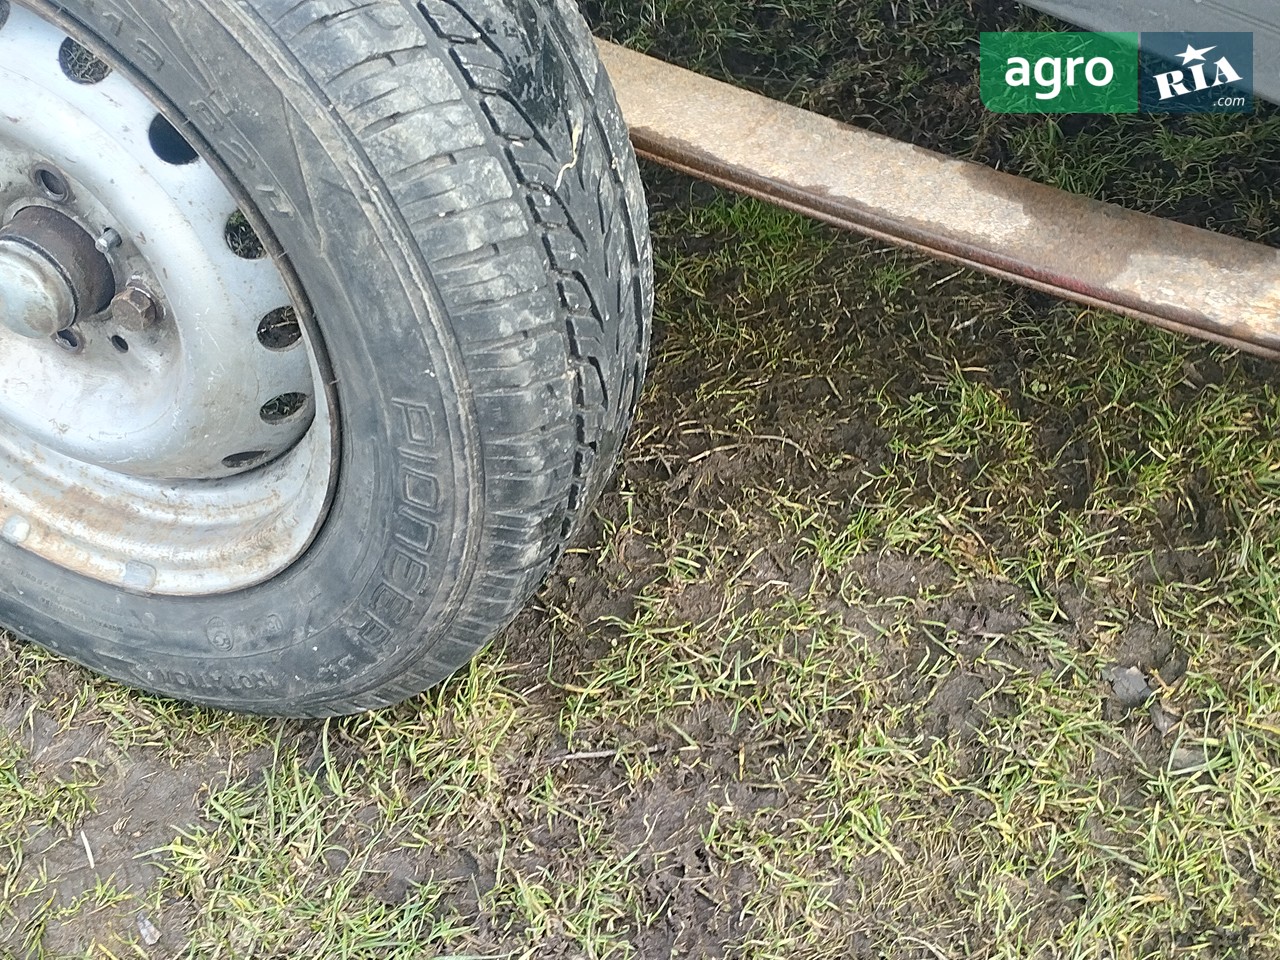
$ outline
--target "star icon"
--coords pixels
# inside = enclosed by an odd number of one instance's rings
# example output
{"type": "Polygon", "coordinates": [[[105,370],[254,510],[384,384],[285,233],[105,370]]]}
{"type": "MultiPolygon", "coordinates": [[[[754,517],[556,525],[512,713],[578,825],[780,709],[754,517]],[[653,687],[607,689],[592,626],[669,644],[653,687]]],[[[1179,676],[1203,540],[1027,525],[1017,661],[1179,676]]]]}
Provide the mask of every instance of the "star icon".
{"type": "Polygon", "coordinates": [[[1193,61],[1200,61],[1205,60],[1205,54],[1214,49],[1214,46],[1198,49],[1188,43],[1186,50],[1176,56],[1180,57],[1184,66],[1193,61]]]}

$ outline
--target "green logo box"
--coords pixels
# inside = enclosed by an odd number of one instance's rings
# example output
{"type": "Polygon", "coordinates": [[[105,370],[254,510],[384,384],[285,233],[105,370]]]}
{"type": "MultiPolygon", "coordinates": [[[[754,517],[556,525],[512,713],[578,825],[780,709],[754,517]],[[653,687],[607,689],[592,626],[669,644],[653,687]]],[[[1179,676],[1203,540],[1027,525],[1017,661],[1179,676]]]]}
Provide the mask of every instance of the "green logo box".
{"type": "Polygon", "coordinates": [[[985,32],[981,34],[980,92],[983,103],[990,111],[1008,113],[1134,113],[1138,111],[1139,89],[1138,33],[1035,32],[985,32]]]}

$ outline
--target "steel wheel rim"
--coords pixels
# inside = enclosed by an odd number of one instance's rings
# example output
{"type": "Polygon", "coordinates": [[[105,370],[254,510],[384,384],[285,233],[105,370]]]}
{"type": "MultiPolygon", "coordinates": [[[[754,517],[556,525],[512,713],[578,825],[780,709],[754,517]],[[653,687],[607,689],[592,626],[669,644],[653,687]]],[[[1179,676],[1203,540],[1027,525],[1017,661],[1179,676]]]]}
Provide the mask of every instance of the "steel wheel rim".
{"type": "Polygon", "coordinates": [[[0,2],[0,209],[0,538],[62,567],[132,591],[181,596],[227,592],[271,579],[300,557],[321,523],[334,476],[334,412],[325,390],[319,344],[297,317],[306,311],[284,257],[268,256],[215,164],[191,146],[138,85],[67,37],[66,31],[23,7],[0,2]],[[115,301],[102,310],[104,261],[115,301]]]}

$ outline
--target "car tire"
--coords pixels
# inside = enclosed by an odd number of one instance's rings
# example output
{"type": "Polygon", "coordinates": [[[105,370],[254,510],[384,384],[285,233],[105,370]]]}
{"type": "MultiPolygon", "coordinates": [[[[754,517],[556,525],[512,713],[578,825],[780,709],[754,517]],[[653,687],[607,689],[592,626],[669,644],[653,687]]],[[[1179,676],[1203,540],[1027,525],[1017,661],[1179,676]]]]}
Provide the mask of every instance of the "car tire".
{"type": "MultiPolygon", "coordinates": [[[[70,467],[31,478],[45,448],[0,416],[0,622],[21,636],[128,685],[206,705],[269,715],[318,717],[358,712],[402,701],[449,676],[517,615],[544,578],[610,476],[642,385],[652,309],[652,262],[639,172],[610,86],[583,20],[569,0],[60,0],[56,6],[33,0],[1,11],[0,45],[33,14],[75,45],[41,47],[43,58],[78,49],[141,92],[155,108],[151,148],[212,171],[238,206],[223,236],[237,256],[233,226],[280,271],[309,354],[314,397],[299,389],[281,395],[307,398],[312,420],[288,452],[256,450],[264,465],[229,452],[227,474],[195,466],[175,478],[158,454],[145,475],[131,475],[126,456],[86,466],[59,448],[70,467]],[[283,548],[260,530],[207,520],[221,490],[254,504],[279,492],[262,478],[283,474],[305,441],[311,458],[294,517],[271,514],[283,548]]],[[[77,322],[87,346],[57,363],[90,362],[131,316],[137,330],[137,308],[122,300],[129,281],[117,264],[112,308],[77,322]]],[[[244,336],[230,352],[250,405],[268,415],[253,387],[277,358],[244,336]]],[[[209,319],[173,310],[171,340],[194,352],[209,319]]],[[[168,276],[151,296],[177,303],[185,280],[168,276]]],[[[145,230],[134,229],[123,244],[146,260],[145,230]]],[[[82,194],[79,166],[49,159],[82,194]]],[[[238,418],[237,388],[225,387],[216,400],[238,418]]],[[[188,417],[210,432],[208,400],[188,417]]],[[[23,137],[0,116],[0,144],[23,137]]],[[[61,201],[68,216],[96,233],[98,226],[61,201]]],[[[97,441],[87,427],[80,451],[97,441]]]]}

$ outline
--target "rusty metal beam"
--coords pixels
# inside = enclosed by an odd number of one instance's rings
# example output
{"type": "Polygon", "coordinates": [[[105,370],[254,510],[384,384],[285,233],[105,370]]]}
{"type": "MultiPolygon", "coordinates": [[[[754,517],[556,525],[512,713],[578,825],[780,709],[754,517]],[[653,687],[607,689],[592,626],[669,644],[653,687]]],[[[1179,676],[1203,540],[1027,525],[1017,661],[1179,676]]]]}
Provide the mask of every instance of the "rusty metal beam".
{"type": "Polygon", "coordinates": [[[1280,360],[1280,251],[1088,199],[849,126],[602,42],[600,48],[639,155],[694,176],[793,209],[837,226],[958,262],[1074,301],[1119,312],[1168,328],[1280,360]]]}

